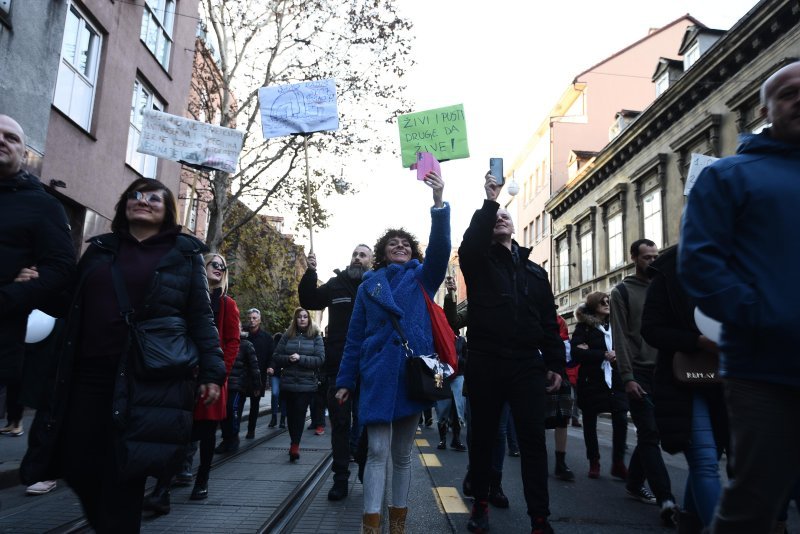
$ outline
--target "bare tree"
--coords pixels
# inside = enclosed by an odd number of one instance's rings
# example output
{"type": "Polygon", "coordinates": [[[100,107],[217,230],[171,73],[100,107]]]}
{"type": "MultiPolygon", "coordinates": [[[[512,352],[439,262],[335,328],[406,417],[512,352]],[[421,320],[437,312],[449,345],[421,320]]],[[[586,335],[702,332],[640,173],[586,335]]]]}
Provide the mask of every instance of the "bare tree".
{"type": "Polygon", "coordinates": [[[225,239],[244,225],[262,208],[279,203],[282,212],[292,210],[304,221],[309,209],[315,225],[324,226],[327,215],[319,199],[335,192],[346,193],[350,186],[340,175],[341,161],[356,161],[381,152],[394,144],[370,131],[376,122],[390,122],[398,114],[409,111],[402,95],[401,78],[413,62],[410,57],[410,22],[399,17],[393,0],[201,0],[200,10],[206,32],[202,61],[206,63],[204,74],[193,78],[194,90],[200,97],[188,110],[195,119],[237,128],[245,132],[244,143],[237,174],[214,171],[191,185],[198,195],[208,201],[209,219],[207,242],[212,250],[217,250],[225,239]],[[328,78],[336,78],[340,129],[334,132],[314,134],[307,140],[313,171],[311,206],[307,205],[304,194],[305,166],[303,156],[303,135],[297,135],[264,140],[261,131],[258,92],[260,87],[328,78]],[[237,200],[245,203],[252,211],[232,210],[237,200]]]}

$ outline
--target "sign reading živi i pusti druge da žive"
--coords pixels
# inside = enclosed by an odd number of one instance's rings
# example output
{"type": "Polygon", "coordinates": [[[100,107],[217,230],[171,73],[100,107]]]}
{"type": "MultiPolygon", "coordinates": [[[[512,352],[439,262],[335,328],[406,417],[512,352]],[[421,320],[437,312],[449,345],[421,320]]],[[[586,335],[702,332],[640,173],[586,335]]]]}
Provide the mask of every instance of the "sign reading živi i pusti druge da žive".
{"type": "Polygon", "coordinates": [[[137,152],[197,166],[215,169],[230,173],[235,173],[243,142],[244,133],[234,129],[222,127],[154,110],[144,110],[143,121],[137,152]]]}
{"type": "Polygon", "coordinates": [[[469,157],[469,150],[463,104],[451,106],[397,116],[400,139],[402,163],[403,167],[409,167],[417,161],[417,153],[424,152],[431,153],[439,162],[469,157]]]}

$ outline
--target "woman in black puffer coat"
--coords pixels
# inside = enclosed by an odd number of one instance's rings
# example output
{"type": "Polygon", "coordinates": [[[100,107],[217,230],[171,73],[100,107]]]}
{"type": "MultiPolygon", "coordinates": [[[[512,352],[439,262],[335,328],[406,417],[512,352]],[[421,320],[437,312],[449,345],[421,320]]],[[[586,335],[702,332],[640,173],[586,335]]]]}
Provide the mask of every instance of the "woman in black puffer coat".
{"type": "Polygon", "coordinates": [[[627,469],[624,461],[625,445],[627,434],[627,419],[628,403],[623,384],[616,367],[616,358],[613,346],[609,321],[610,310],[608,294],[595,292],[588,295],[586,303],[579,306],[576,311],[577,323],[571,341],[571,355],[574,362],[580,364],[577,383],[577,402],[583,413],[584,439],[586,447],[587,457],[590,461],[589,478],[600,478],[600,457],[597,436],[597,417],[599,413],[611,413],[613,430],[611,475],[623,479],[627,479],[627,469]]]}
{"type": "MultiPolygon", "coordinates": [[[[255,347],[247,338],[247,332],[242,332],[239,349],[228,379],[228,393],[226,417],[221,423],[222,443],[214,450],[218,454],[238,451],[240,441],[239,436],[243,407],[246,399],[261,395],[262,387],[261,376],[255,347]]],[[[247,438],[253,438],[254,434],[248,434],[247,438]]],[[[258,409],[251,406],[251,410],[258,409]]]]}
{"type": "Polygon", "coordinates": [[[662,251],[649,269],[653,276],[644,306],[641,333],[646,342],[658,350],[653,392],[656,421],[663,451],[673,454],[684,451],[689,468],[684,499],[684,512],[680,518],[681,528],[687,532],[699,532],[705,526],[710,525],[721,490],[718,460],[729,444],[728,421],[722,386],[715,385],[692,388],[678,383],[674,377],[672,367],[675,353],[679,351],[690,353],[702,349],[717,352],[716,343],[701,335],[694,321],[694,306],[678,280],[676,269],[677,246],[662,251]]]}
{"type": "Polygon", "coordinates": [[[64,295],[60,308],[46,311],[66,318],[65,332],[60,344],[57,377],[48,404],[37,412],[20,474],[24,484],[64,478],[78,496],[89,523],[97,533],[139,533],[146,475],[156,475],[183,459],[189,439],[196,396],[206,404],[217,402],[226,373],[210,303],[203,257],[204,246],[198,239],[180,233],[174,194],[158,180],[140,178],[129,184],[116,205],[111,233],[92,238],[77,267],[77,277],[69,295],[64,295]],[[136,322],[167,317],[185,326],[186,334],[197,348],[198,366],[181,375],[140,381],[135,372],[135,352],[129,348],[129,327],[123,318],[114,282],[115,270],[125,289],[136,322]]]}
{"type": "Polygon", "coordinates": [[[289,454],[292,463],[299,458],[299,446],[305,421],[305,415],[313,395],[318,390],[319,370],[325,361],[324,343],[318,326],[314,323],[307,310],[296,307],[291,324],[279,341],[273,356],[274,363],[281,368],[281,404],[286,403],[288,427],[291,442],[289,454]]]}

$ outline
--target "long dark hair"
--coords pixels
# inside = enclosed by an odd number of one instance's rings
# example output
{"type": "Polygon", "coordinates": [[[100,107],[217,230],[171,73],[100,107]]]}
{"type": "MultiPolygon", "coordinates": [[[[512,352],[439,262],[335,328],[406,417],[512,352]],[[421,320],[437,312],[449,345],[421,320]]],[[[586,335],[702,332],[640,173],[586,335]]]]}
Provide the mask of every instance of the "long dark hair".
{"type": "Polygon", "coordinates": [[[419,242],[415,236],[407,231],[403,228],[393,228],[387,230],[383,236],[379,238],[374,247],[373,251],[374,255],[373,266],[373,270],[377,270],[388,265],[388,262],[385,253],[385,249],[390,239],[397,237],[408,240],[411,247],[411,259],[416,259],[422,262],[424,258],[419,246],[419,242]]]}
{"type": "Polygon", "coordinates": [[[177,217],[177,205],[175,197],[171,190],[166,187],[163,183],[157,180],[148,178],[139,178],[135,180],[124,190],[115,206],[115,213],[111,225],[112,232],[128,231],[129,225],[126,214],[126,210],[129,193],[135,191],[149,192],[154,191],[162,191],[164,195],[164,220],[161,226],[161,231],[178,226],[177,217]]]}

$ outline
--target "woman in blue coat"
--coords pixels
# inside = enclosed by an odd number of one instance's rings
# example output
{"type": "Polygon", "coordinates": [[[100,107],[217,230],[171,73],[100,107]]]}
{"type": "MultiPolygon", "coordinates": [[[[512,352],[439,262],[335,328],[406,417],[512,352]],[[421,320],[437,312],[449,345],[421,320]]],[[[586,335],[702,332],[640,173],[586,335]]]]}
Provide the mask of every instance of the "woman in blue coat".
{"type": "Polygon", "coordinates": [[[369,435],[369,450],[363,479],[364,493],[363,533],[380,533],[381,506],[387,473],[387,464],[390,449],[393,465],[391,505],[388,512],[393,532],[404,532],[410,477],[411,452],[419,414],[432,404],[409,400],[406,391],[405,366],[406,355],[391,319],[392,315],[397,319],[414,353],[418,355],[434,353],[430,318],[422,290],[432,296],[444,280],[451,250],[449,218],[449,205],[442,202],[444,183],[438,174],[430,171],[423,180],[433,191],[432,225],[424,264],[416,238],[402,229],[389,229],[376,243],[373,270],[365,274],[357,294],[337,381],[337,399],[343,401],[355,390],[357,377],[360,381],[359,418],[369,435]]]}

